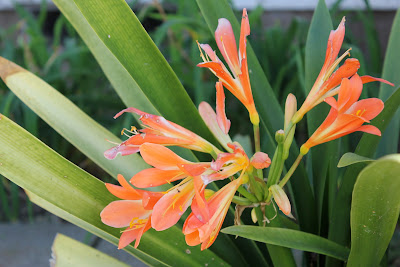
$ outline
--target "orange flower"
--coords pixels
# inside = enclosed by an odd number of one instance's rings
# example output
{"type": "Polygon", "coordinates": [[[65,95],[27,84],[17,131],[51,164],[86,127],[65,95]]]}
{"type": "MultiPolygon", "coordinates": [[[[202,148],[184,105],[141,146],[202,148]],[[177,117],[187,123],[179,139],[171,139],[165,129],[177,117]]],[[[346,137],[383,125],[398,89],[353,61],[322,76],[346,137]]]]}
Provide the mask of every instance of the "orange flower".
{"type": "MultiPolygon", "coordinates": [[[[350,55],[350,48],[344,54],[337,58],[344,39],[345,31],[345,19],[344,17],[336,30],[332,30],[329,36],[324,64],[313,86],[301,108],[296,113],[291,120],[295,123],[301,120],[306,113],[325,99],[337,95],[340,89],[339,85],[341,84],[342,79],[351,77],[358,71],[360,64],[358,60],[354,58],[347,59],[342,66],[341,66],[335,71],[336,68],[343,59],[348,55],[350,55]]],[[[383,79],[377,78],[370,76],[361,77],[363,83],[366,83],[376,81],[384,82],[393,86],[393,84],[383,79]]]]}
{"type": "Polygon", "coordinates": [[[259,124],[259,117],[255,107],[251,89],[248,68],[246,48],[246,38],[250,33],[250,27],[246,9],[243,9],[240,38],[239,43],[239,51],[238,53],[235,37],[230,22],[224,18],[219,19],[217,28],[215,32],[215,38],[219,49],[230,69],[231,73],[228,70],[208,44],[198,44],[206,53],[206,57],[201,51],[201,56],[204,62],[197,65],[200,67],[207,67],[216,75],[223,84],[247,109],[249,113],[251,122],[256,125],[259,124]]]}
{"type": "Polygon", "coordinates": [[[201,220],[208,220],[207,208],[204,204],[204,194],[205,186],[199,176],[210,167],[211,163],[193,163],[180,157],[166,147],[156,144],[146,143],[140,146],[140,152],[144,160],[156,168],[145,169],[133,176],[130,182],[135,186],[140,188],[157,186],[179,180],[183,179],[179,184],[174,186],[166,192],[163,192],[163,196],[157,201],[153,208],[152,222],[151,224],[153,228],[159,231],[164,230],[176,224],[182,215],[192,203],[193,198],[196,204],[195,212],[201,220]]]}
{"type": "Polygon", "coordinates": [[[316,145],[327,142],[357,131],[361,131],[380,136],[381,134],[380,130],[374,126],[370,125],[363,125],[364,122],[370,122],[370,120],[376,117],[384,108],[384,104],[380,99],[372,98],[357,101],[360,97],[363,85],[362,80],[356,73],[350,80],[346,78],[343,79],[340,88],[337,101],[334,97],[330,97],[325,100],[332,107],[326,119],[301,148],[302,154],[306,154],[310,148],[316,145]]]}
{"type": "Polygon", "coordinates": [[[151,217],[153,206],[163,195],[162,193],[152,192],[141,190],[137,190],[131,187],[122,175],[118,175],[118,181],[123,187],[106,183],[107,189],[114,195],[124,200],[113,201],[105,207],[100,214],[102,222],[107,225],[117,228],[128,227],[122,233],[119,243],[118,248],[121,249],[128,245],[132,242],[136,240],[135,245],[135,249],[139,244],[142,234],[151,228],[151,217]]]}
{"type": "Polygon", "coordinates": [[[174,123],[167,120],[163,117],[146,113],[137,109],[131,107],[123,110],[113,117],[116,118],[126,112],[131,112],[140,115],[140,121],[147,127],[138,132],[136,129],[129,131],[132,135],[129,139],[114,147],[106,151],[104,154],[107,159],[114,159],[119,154],[124,156],[139,152],[140,145],[147,143],[153,143],[168,146],[179,146],[198,151],[209,153],[219,153],[218,149],[210,143],[199,136],[177,124],[174,123]]]}
{"type": "Polygon", "coordinates": [[[206,249],[212,245],[216,238],[220,230],[234,195],[239,186],[242,184],[242,176],[226,185],[207,200],[210,219],[206,222],[200,221],[192,212],[185,221],[183,228],[183,232],[185,235],[186,243],[191,246],[195,246],[201,244],[201,250],[206,249]]]}

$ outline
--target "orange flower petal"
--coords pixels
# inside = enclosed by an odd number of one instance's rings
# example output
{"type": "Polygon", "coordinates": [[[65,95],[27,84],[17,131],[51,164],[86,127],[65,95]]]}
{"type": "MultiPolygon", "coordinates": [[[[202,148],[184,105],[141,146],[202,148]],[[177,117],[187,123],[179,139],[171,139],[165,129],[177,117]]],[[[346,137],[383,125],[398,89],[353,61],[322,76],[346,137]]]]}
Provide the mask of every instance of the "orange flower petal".
{"type": "Polygon", "coordinates": [[[103,223],[112,227],[119,228],[128,226],[131,222],[134,217],[141,218],[141,219],[146,218],[151,214],[151,211],[144,209],[142,205],[141,201],[129,200],[120,200],[112,202],[104,208],[100,214],[103,223]]]}
{"type": "Polygon", "coordinates": [[[144,233],[145,232],[151,228],[151,224],[150,220],[151,220],[149,216],[149,219],[144,227],[139,228],[135,229],[128,227],[121,235],[118,246],[118,249],[121,249],[125,247],[131,243],[136,240],[134,247],[137,248],[139,244],[141,238],[144,233]]]}
{"type": "Polygon", "coordinates": [[[159,169],[164,170],[174,170],[178,169],[178,165],[186,164],[190,163],[190,162],[178,156],[174,152],[167,148],[161,145],[148,143],[146,143],[140,146],[140,151],[141,155],[145,162],[159,169]]]}
{"type": "Polygon", "coordinates": [[[257,169],[262,169],[267,168],[270,166],[271,162],[271,160],[267,154],[263,152],[256,152],[252,158],[251,160],[251,164],[257,169]]]}
{"type": "Polygon", "coordinates": [[[132,177],[130,181],[133,185],[140,188],[153,187],[161,185],[175,181],[183,178],[188,176],[180,170],[162,170],[155,168],[146,169],[141,171],[132,177]]]}
{"type": "Polygon", "coordinates": [[[140,194],[130,191],[120,186],[114,185],[113,184],[105,183],[106,187],[110,193],[117,197],[121,199],[130,200],[138,200],[142,198],[140,194]]]}
{"type": "Polygon", "coordinates": [[[356,73],[350,80],[346,78],[343,79],[341,85],[338,96],[338,109],[340,113],[344,112],[350,108],[350,106],[358,100],[361,94],[363,86],[362,82],[360,78],[356,73]]]}
{"type": "Polygon", "coordinates": [[[376,78],[368,75],[363,75],[365,76],[361,76],[361,77],[363,84],[376,81],[382,82],[388,84],[392,86],[394,86],[394,84],[384,79],[380,78],[376,78]]]}
{"type": "Polygon", "coordinates": [[[357,72],[360,67],[360,64],[358,60],[354,58],[350,58],[345,60],[344,64],[337,69],[326,82],[324,86],[324,93],[337,86],[340,84],[343,78],[347,78],[352,76],[357,72]]]}
{"type": "Polygon", "coordinates": [[[333,97],[328,97],[323,100],[333,108],[337,110],[338,108],[337,102],[335,98],[333,97]]]}
{"type": "Polygon", "coordinates": [[[383,101],[377,98],[367,98],[369,99],[364,99],[356,102],[345,112],[348,114],[353,114],[353,115],[361,117],[367,120],[370,120],[374,118],[383,110],[384,106],[384,105],[383,101]]]}
{"type": "Polygon", "coordinates": [[[360,131],[368,133],[379,136],[381,136],[381,131],[376,127],[372,125],[364,125],[360,127],[356,130],[359,131],[360,131]]]}
{"type": "Polygon", "coordinates": [[[220,18],[218,21],[218,26],[215,32],[215,39],[220,51],[232,72],[236,75],[240,73],[240,64],[239,66],[237,47],[235,37],[230,22],[224,18],[220,18]]]}
{"type": "Polygon", "coordinates": [[[191,204],[194,194],[193,186],[193,182],[189,181],[189,182],[177,187],[170,191],[161,198],[156,204],[153,209],[152,218],[152,226],[155,230],[160,231],[167,229],[171,227],[177,223],[183,214],[191,204]]]}

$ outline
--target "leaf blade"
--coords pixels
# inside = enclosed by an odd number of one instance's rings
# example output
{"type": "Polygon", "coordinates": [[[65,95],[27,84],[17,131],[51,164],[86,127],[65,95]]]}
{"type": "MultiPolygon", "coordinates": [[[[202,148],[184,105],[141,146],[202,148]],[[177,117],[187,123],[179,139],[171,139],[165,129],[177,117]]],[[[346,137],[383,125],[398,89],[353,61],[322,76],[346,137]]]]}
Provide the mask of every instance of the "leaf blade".
{"type": "Polygon", "coordinates": [[[348,266],[378,266],[388,246],[394,231],[399,216],[400,206],[400,196],[398,193],[400,190],[400,154],[395,154],[381,158],[364,168],[360,173],[354,187],[351,211],[351,249],[348,264],[348,266]]]}
{"type": "Polygon", "coordinates": [[[346,153],[341,157],[337,166],[339,168],[362,162],[366,162],[366,163],[374,161],[373,159],[359,155],[354,153],[349,152],[347,153],[346,153]]]}
{"type": "Polygon", "coordinates": [[[348,249],[329,240],[312,234],[289,229],[269,227],[245,226],[233,226],[221,230],[225,233],[235,235],[270,244],[292,248],[331,256],[342,260],[346,260],[349,252],[348,249]]]}

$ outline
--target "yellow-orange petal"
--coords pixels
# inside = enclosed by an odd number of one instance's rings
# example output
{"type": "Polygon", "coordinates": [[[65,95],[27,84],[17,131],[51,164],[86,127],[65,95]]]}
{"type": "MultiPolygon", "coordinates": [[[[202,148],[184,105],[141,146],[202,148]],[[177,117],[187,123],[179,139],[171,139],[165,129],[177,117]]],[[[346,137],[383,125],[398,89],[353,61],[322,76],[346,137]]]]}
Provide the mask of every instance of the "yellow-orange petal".
{"type": "Polygon", "coordinates": [[[170,191],[161,198],[156,204],[153,209],[152,218],[152,226],[155,230],[160,231],[167,229],[171,227],[177,223],[183,214],[191,204],[194,194],[193,186],[193,182],[189,180],[189,182],[177,187],[170,191]]]}

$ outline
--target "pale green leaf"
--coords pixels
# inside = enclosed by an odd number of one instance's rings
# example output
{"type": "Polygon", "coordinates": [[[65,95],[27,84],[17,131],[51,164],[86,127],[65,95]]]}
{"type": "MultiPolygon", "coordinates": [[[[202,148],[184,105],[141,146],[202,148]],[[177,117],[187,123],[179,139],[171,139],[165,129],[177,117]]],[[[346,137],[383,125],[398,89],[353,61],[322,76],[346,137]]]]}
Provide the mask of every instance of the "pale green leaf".
{"type": "Polygon", "coordinates": [[[362,162],[368,163],[372,161],[374,161],[374,159],[362,156],[359,155],[354,153],[348,152],[343,155],[339,161],[338,165],[336,166],[339,168],[362,162]]]}
{"type": "Polygon", "coordinates": [[[378,266],[388,246],[395,229],[398,220],[400,208],[400,154],[395,154],[384,157],[372,163],[363,169],[359,175],[354,187],[352,204],[351,209],[351,250],[347,266],[378,266]]]}
{"type": "Polygon", "coordinates": [[[110,174],[115,177],[119,174],[123,174],[127,178],[131,178],[134,174],[148,166],[139,155],[133,155],[129,157],[121,157],[113,161],[108,160],[103,156],[103,152],[115,145],[106,141],[108,140],[117,143],[122,141],[96,122],[60,93],[41,79],[15,64],[5,59],[0,57],[0,75],[6,84],[13,92],[17,96],[47,123],[51,126],[67,140],[110,174]]]}
{"type": "Polygon", "coordinates": [[[77,267],[107,267],[111,266],[116,267],[128,267],[130,266],[97,250],[80,242],[73,239],[62,234],[57,234],[52,247],[52,258],[50,261],[51,267],[68,267],[72,266],[77,267]]]}

